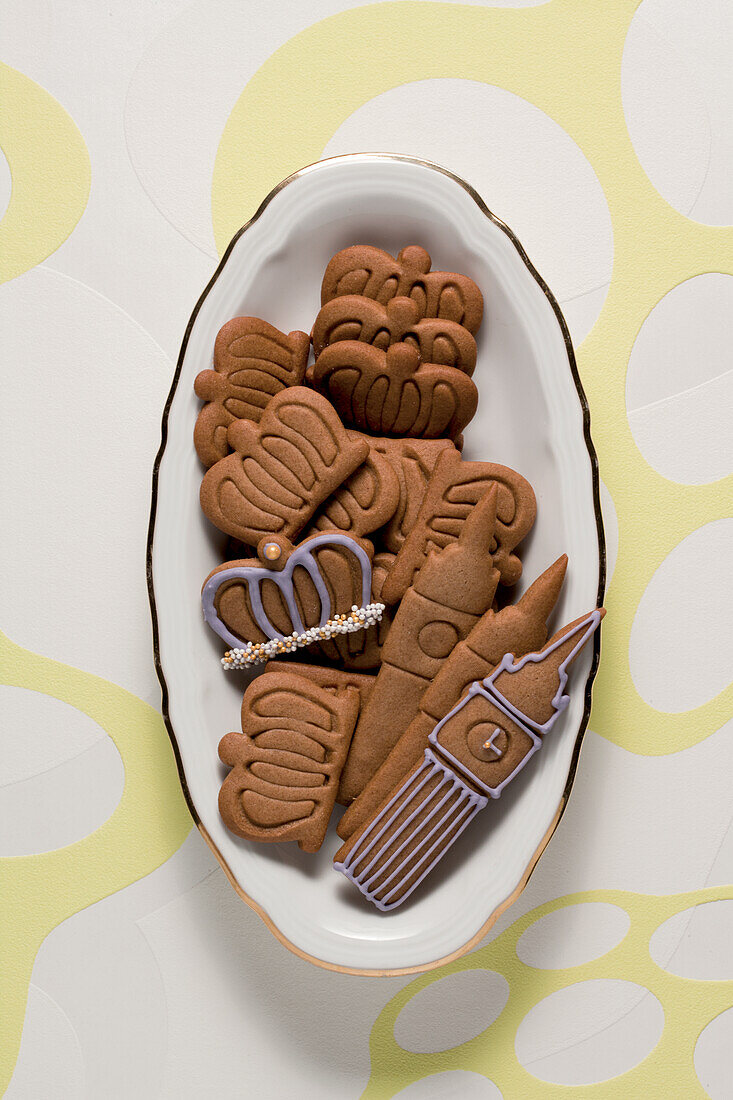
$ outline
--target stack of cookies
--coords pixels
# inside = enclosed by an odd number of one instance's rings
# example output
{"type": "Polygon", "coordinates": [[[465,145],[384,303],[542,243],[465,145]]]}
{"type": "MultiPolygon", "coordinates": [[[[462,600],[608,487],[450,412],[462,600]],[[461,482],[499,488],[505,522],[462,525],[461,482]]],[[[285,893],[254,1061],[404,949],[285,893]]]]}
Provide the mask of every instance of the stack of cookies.
{"type": "Polygon", "coordinates": [[[567,667],[598,625],[603,611],[594,610],[548,639],[547,624],[563,583],[567,559],[557,560],[512,604],[509,590],[522,574],[519,546],[537,518],[534,491],[522,474],[493,462],[463,461],[462,433],[476,411],[479,395],[473,379],[484,300],[477,285],[465,275],[432,270],[429,253],[417,245],[404,248],[396,258],[375,247],[356,245],[339,252],[326,267],[313,333],[283,333],[258,317],[237,317],[223,326],[214,344],[213,367],[196,377],[195,392],[204,402],[193,433],[196,450],[206,468],[199,500],[208,519],[230,537],[231,556],[205,580],[202,596],[205,619],[227,645],[221,664],[232,674],[249,667],[265,670],[244,689],[241,732],[226,733],[218,750],[229,770],[218,803],[227,828],[249,841],[296,841],[305,852],[319,850],[336,801],[347,807],[337,828],[344,841],[334,863],[377,908],[388,911],[403,903],[481,808],[520,771],[567,704],[567,667]]]}

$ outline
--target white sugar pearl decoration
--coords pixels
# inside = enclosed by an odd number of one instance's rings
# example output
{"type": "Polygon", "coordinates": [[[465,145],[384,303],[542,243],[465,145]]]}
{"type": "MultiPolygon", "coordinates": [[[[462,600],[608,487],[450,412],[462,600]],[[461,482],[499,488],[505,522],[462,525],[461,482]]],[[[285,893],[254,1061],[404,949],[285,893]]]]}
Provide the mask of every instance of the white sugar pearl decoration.
{"type": "Polygon", "coordinates": [[[295,633],[281,639],[272,639],[264,643],[248,643],[244,648],[234,648],[226,652],[221,663],[226,670],[238,669],[265,662],[269,657],[285,652],[292,652],[317,640],[324,640],[337,635],[351,633],[361,629],[365,629],[381,621],[386,606],[382,603],[371,603],[362,608],[353,605],[349,615],[339,615],[325,623],[323,627],[311,628],[300,634],[295,633]]]}

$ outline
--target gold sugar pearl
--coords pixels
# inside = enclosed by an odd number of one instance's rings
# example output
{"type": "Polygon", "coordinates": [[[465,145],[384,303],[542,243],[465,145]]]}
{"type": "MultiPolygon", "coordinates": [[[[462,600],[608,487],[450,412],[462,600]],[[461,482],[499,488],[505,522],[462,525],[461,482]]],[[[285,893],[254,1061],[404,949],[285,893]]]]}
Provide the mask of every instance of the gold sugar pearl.
{"type": "Polygon", "coordinates": [[[271,561],[276,561],[282,556],[282,548],[275,542],[265,544],[263,551],[265,557],[271,561]]]}

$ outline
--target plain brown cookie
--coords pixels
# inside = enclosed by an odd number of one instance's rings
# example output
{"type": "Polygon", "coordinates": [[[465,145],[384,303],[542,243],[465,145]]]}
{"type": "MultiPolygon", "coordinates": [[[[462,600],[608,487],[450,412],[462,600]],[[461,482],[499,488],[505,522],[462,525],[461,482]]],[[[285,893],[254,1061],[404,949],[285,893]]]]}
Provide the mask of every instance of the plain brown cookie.
{"type": "Polygon", "coordinates": [[[407,590],[431,550],[442,548],[458,536],[466,519],[477,501],[492,483],[498,484],[497,521],[492,550],[495,565],[501,576],[501,583],[507,585],[515,583],[521,575],[521,560],[512,551],[531,529],[536,516],[536,500],[531,485],[521,475],[507,467],[487,462],[464,462],[454,449],[440,454],[432,474],[416,520],[399,551],[395,563],[383,589],[385,603],[397,603],[407,590]]]}
{"type": "Polygon", "coordinates": [[[236,419],[260,420],[264,409],[271,398],[286,387],[302,384],[306,369],[309,349],[308,334],[295,330],[287,335],[260,318],[244,316],[235,318],[226,323],[217,335],[214,348],[213,368],[200,372],[194,381],[194,389],[198,397],[206,402],[197,419],[194,431],[194,444],[200,459],[208,468],[228,453],[227,428],[236,419]]]}
{"type": "Polygon", "coordinates": [[[498,611],[491,609],[485,612],[464,640],[452,650],[421,697],[418,710],[370,781],[344,814],[338,826],[339,835],[345,839],[371,817],[392,789],[398,787],[414,766],[420,763],[428,744],[428,738],[437,721],[457,703],[470,683],[488,676],[508,651],[518,657],[541,648],[547,639],[547,622],[559,597],[567,565],[567,556],[563,556],[534,581],[515,605],[509,605],[498,611]]]}
{"type": "MultiPolygon", "coordinates": [[[[366,536],[387,524],[393,517],[400,503],[401,487],[398,475],[389,459],[382,453],[370,446],[368,458],[348,479],[325,500],[309,524],[306,534],[331,530],[338,530],[357,537],[366,536]]],[[[367,439],[355,433],[350,433],[352,437],[367,439]]]]}
{"type": "Polygon", "coordinates": [[[227,439],[234,452],[217,462],[206,472],[201,485],[200,499],[203,511],[215,526],[254,547],[264,535],[281,534],[291,540],[302,530],[321,503],[366,460],[369,446],[363,441],[349,437],[333,408],[325,398],[309,389],[299,386],[285,389],[269,401],[258,424],[245,420],[237,420],[228,428],[227,439]]]}
{"type": "Polygon", "coordinates": [[[397,435],[431,439],[458,436],[474,416],[478,402],[478,390],[470,377],[458,368],[421,361],[419,351],[409,343],[395,343],[385,350],[354,340],[344,340],[326,347],[307,371],[308,381],[330,400],[344,421],[361,430],[380,435],[397,435]]]}
{"type": "Polygon", "coordinates": [[[324,275],[321,292],[322,305],[341,295],[362,295],[385,304],[395,297],[410,297],[418,304],[421,316],[441,318],[454,321],[462,325],[475,335],[481,323],[483,312],[483,297],[477,285],[467,276],[445,271],[431,271],[431,256],[420,246],[413,245],[403,248],[396,258],[381,249],[365,245],[354,245],[338,252],[329,262],[324,275]]]}
{"type": "Polygon", "coordinates": [[[466,328],[455,322],[438,318],[422,318],[418,304],[411,298],[393,298],[385,305],[359,295],[337,297],[321,308],[314,324],[312,336],[315,356],[319,356],[326,346],[346,340],[354,340],[370,344],[384,351],[394,343],[406,342],[418,351],[421,361],[454,367],[472,375],[476,364],[477,350],[475,339],[466,328]]]}
{"type": "Polygon", "coordinates": [[[238,836],[254,841],[275,842],[296,840],[303,851],[314,852],[321,846],[336,797],[339,779],[359,710],[359,691],[353,686],[329,690],[309,679],[285,670],[256,678],[245,691],[242,706],[242,733],[228,733],[219,744],[219,757],[231,769],[219,792],[219,811],[226,826],[238,836]]]}
{"type": "Polygon", "coordinates": [[[359,795],[418,711],[421,697],[445,659],[492,604],[499,579],[489,551],[496,519],[497,487],[491,486],[464,525],[460,538],[429,557],[397,609],[382,654],[382,661],[374,688],[359,720],[341,782],[341,793],[348,803],[359,795]]]}

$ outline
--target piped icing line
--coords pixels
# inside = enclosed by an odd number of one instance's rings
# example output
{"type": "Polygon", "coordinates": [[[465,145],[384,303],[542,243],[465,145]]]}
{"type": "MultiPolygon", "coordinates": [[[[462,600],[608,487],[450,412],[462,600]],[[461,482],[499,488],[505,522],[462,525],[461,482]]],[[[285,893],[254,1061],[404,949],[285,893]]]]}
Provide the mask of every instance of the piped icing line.
{"type": "MultiPolygon", "coordinates": [[[[542,745],[542,739],[528,724],[527,718],[509,710],[502,697],[486,689],[486,680],[473,682],[461,700],[438,722],[429,736],[428,740],[452,766],[469,779],[492,799],[498,799],[506,786],[522,770],[528,761],[542,745]],[[513,771],[494,787],[487,785],[439,742],[440,730],[477,695],[484,697],[520,727],[530,737],[532,744],[526,754],[522,757],[513,771]]],[[[556,712],[551,721],[555,721],[560,712],[556,712]]]]}
{"type": "MultiPolygon", "coordinates": [[[[542,745],[544,737],[568,705],[569,697],[563,693],[568,681],[568,666],[599,625],[604,612],[596,609],[542,650],[516,660],[508,652],[492,674],[481,681],[474,681],[459,701],[435,726],[429,737],[423,761],[405,780],[366,828],[342,861],[335,861],[334,867],[348,878],[370,902],[383,912],[394,909],[407,899],[440,860],[480,810],[488,804],[489,798],[496,799],[542,745]],[[529,746],[512,771],[491,787],[439,742],[441,730],[477,696],[481,696],[519,728],[529,740],[529,746]],[[530,662],[536,663],[545,659],[577,635],[578,640],[556,670],[559,684],[551,703],[554,714],[541,726],[511,704],[493,683],[501,672],[517,673],[530,662]],[[431,780],[437,780],[425,798],[424,789],[431,780]],[[448,802],[448,809],[437,822],[432,823],[448,802]],[[421,813],[423,819],[414,824],[421,813]],[[401,816],[405,818],[394,828],[401,816]]],[[[483,747],[496,751],[494,740],[501,727],[497,726],[483,747]]]]}
{"type": "Polygon", "coordinates": [[[343,862],[335,862],[334,867],[343,874],[381,911],[389,911],[404,902],[463,831],[472,819],[487,804],[488,799],[470,787],[430,749],[426,749],[424,759],[418,770],[408,777],[370,825],[343,862]],[[425,808],[421,792],[431,778],[439,778],[431,797],[447,785],[446,791],[421,824],[421,828],[429,824],[450,798],[457,794],[455,802],[420,842],[392,871],[383,882],[384,871],[403,850],[413,837],[410,827],[415,819],[425,808]],[[415,806],[382,849],[380,842],[399,816],[410,806],[415,806]],[[404,836],[404,840],[385,864],[372,871],[381,854],[404,836]],[[404,882],[419,870],[420,874],[399,898],[393,898],[404,882]],[[433,854],[444,836],[450,829],[455,829],[450,841],[439,853],[433,854]],[[396,878],[398,882],[382,897],[376,896],[396,878]],[[371,854],[373,858],[360,870],[355,869],[371,854]],[[437,837],[427,851],[420,851],[437,833],[437,837]]]}
{"type": "Polygon", "coordinates": [[[288,636],[283,636],[261,643],[248,643],[243,647],[236,646],[227,651],[221,661],[224,670],[233,670],[251,666],[267,661],[270,657],[279,656],[330,638],[334,636],[352,633],[369,627],[380,621],[385,610],[385,605],[379,602],[368,604],[360,609],[354,604],[348,615],[339,615],[320,626],[311,628],[299,633],[295,632],[288,636]]]}
{"type": "Polygon", "coordinates": [[[482,681],[483,685],[493,698],[493,701],[511,717],[526,729],[530,727],[543,736],[551,729],[559,716],[568,706],[570,697],[564,693],[569,678],[568,667],[595,631],[600,623],[603,615],[601,609],[595,609],[572,629],[560,635],[554,643],[537,652],[528,653],[516,661],[511,653],[505,654],[499,664],[490,675],[482,681]],[[580,636],[573,647],[558,667],[558,688],[550,704],[554,712],[544,724],[537,723],[517,709],[502,693],[496,686],[495,682],[503,671],[512,674],[519,673],[528,663],[541,663],[576,634],[580,636]]]}
{"type": "MultiPolygon", "coordinates": [[[[266,579],[276,584],[282,594],[297,637],[306,633],[298,609],[294,591],[293,573],[297,565],[305,568],[316,587],[321,607],[319,629],[331,625],[332,633],[345,633],[346,631],[334,631],[328,592],[312,551],[322,546],[339,545],[353,553],[359,562],[362,574],[362,610],[370,606],[372,573],[369,555],[355,540],[340,532],[327,532],[309,539],[294,548],[282,570],[275,571],[262,566],[233,566],[215,573],[205,583],[202,592],[202,608],[205,621],[233,651],[242,647],[242,639],[232,633],[218,615],[215,604],[217,594],[222,585],[237,581],[246,582],[252,612],[256,622],[268,639],[280,642],[293,639],[280,633],[265,614],[261,597],[261,582],[266,579]]],[[[243,648],[248,651],[251,643],[243,648]]]]}

